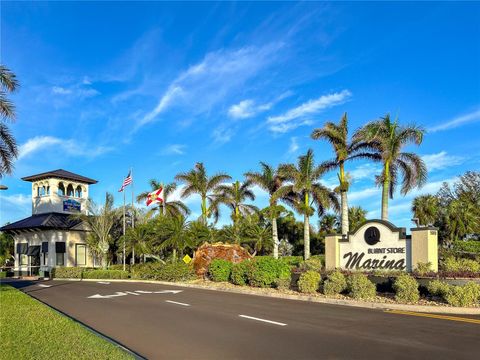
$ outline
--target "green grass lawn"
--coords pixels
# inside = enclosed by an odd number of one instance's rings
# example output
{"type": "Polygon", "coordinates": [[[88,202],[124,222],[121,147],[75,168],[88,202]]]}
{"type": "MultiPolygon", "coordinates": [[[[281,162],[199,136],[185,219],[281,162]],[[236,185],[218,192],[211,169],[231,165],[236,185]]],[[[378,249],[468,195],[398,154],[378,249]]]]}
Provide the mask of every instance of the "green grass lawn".
{"type": "Polygon", "coordinates": [[[133,359],[130,355],[119,348],[94,334],[70,319],[57,313],[50,308],[9,285],[0,284],[0,359],[47,359],[51,360],[58,359],[133,359]]]}

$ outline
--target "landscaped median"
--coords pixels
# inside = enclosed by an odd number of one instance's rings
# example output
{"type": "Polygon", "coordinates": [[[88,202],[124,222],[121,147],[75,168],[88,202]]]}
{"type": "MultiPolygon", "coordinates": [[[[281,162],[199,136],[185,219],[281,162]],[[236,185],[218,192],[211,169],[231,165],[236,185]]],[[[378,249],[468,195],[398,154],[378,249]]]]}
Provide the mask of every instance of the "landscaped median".
{"type": "MultiPolygon", "coordinates": [[[[60,268],[56,271],[57,278],[96,279],[109,279],[113,281],[134,280],[158,282],[171,282],[184,286],[210,288],[218,290],[294,299],[377,308],[402,308],[419,311],[480,314],[480,282],[476,272],[469,271],[470,279],[449,279],[423,275],[400,272],[375,272],[367,273],[339,271],[325,271],[323,256],[315,256],[304,262],[300,257],[286,257],[279,259],[267,256],[258,256],[253,259],[234,264],[222,259],[214,259],[210,264],[205,278],[201,279],[196,277],[192,267],[181,262],[173,263],[156,263],[138,264],[127,268],[127,271],[117,270],[116,266],[111,270],[76,269],[60,268]]],[[[458,267],[459,263],[449,260],[449,266],[458,267]]],[[[449,275],[454,273],[452,269],[446,268],[449,275]]],[[[468,267],[475,269],[469,262],[468,267]]],[[[461,268],[460,274],[466,274],[461,268]]]]}
{"type": "Polygon", "coordinates": [[[0,284],[0,321],[1,343],[0,358],[5,359],[92,359],[133,359],[133,357],[119,347],[96,335],[72,320],[56,312],[47,306],[16,289],[6,284],[0,284]]]}

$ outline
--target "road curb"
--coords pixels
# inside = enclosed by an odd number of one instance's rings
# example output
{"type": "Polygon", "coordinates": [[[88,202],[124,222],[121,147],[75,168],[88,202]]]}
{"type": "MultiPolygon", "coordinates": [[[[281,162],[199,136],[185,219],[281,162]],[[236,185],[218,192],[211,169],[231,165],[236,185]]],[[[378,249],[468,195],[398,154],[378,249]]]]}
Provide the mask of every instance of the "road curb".
{"type": "Polygon", "coordinates": [[[322,298],[307,295],[279,294],[275,294],[261,293],[247,288],[229,289],[214,288],[207,285],[178,282],[172,282],[149,280],[112,279],[111,279],[52,279],[55,281],[75,281],[79,282],[83,281],[92,282],[104,281],[113,282],[138,283],[147,283],[198,289],[231,293],[251,295],[281,299],[285,299],[320,303],[334,305],[383,310],[397,310],[429,313],[446,314],[469,315],[480,315],[480,308],[452,307],[441,306],[415,305],[402,304],[382,303],[363,301],[322,298]]]}

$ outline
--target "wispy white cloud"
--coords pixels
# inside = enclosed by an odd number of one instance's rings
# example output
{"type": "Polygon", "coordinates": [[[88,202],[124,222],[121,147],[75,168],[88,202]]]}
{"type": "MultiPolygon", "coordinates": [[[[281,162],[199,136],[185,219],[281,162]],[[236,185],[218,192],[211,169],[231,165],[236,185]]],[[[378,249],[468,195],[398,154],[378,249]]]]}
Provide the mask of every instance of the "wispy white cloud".
{"type": "Polygon", "coordinates": [[[429,132],[434,132],[446,130],[454,128],[471,123],[475,122],[480,121],[480,110],[476,110],[467,114],[459,116],[453,119],[447,121],[441,124],[439,124],[428,129],[429,132]]]}
{"type": "Polygon", "coordinates": [[[464,158],[459,156],[452,155],[448,155],[446,151],[442,151],[435,154],[431,154],[423,155],[422,158],[426,165],[429,171],[439,170],[453,166],[461,164],[464,160],[464,158]]]}
{"type": "Polygon", "coordinates": [[[376,174],[379,174],[381,169],[379,165],[374,164],[370,163],[365,163],[367,164],[363,164],[348,172],[354,182],[356,182],[365,179],[370,179],[374,180],[376,174]]]}
{"type": "Polygon", "coordinates": [[[181,155],[185,154],[185,151],[187,146],[184,144],[172,144],[165,147],[164,148],[161,153],[164,155],[181,155]]]}
{"type": "Polygon", "coordinates": [[[290,142],[290,147],[289,145],[288,153],[291,154],[295,153],[299,148],[298,141],[297,142],[297,137],[291,137],[290,142]]]}
{"type": "Polygon", "coordinates": [[[29,156],[41,150],[55,146],[58,151],[59,147],[66,155],[77,156],[83,156],[92,158],[113,150],[113,147],[99,146],[93,147],[86,144],[78,142],[77,140],[69,139],[63,139],[51,136],[38,136],[30,139],[19,147],[19,154],[18,158],[19,160],[29,156]]]}
{"type": "Polygon", "coordinates": [[[84,99],[92,97],[100,94],[99,91],[90,86],[92,82],[84,80],[87,78],[85,78],[80,82],[69,85],[62,86],[56,85],[51,88],[51,93],[54,95],[59,96],[70,99],[84,99]]]}
{"type": "Polygon", "coordinates": [[[234,130],[230,128],[222,127],[222,126],[213,130],[212,135],[212,137],[214,141],[217,145],[225,144],[225,143],[229,142],[234,134],[234,130]]]}
{"type": "Polygon", "coordinates": [[[283,114],[275,116],[268,117],[267,122],[271,131],[276,132],[286,132],[302,125],[310,125],[312,122],[304,118],[318,113],[331,107],[342,104],[350,98],[352,94],[349,90],[344,90],[342,91],[321,96],[318,98],[312,99],[296,107],[289,110],[283,114]]]}
{"type": "Polygon", "coordinates": [[[183,110],[188,110],[196,114],[200,114],[211,110],[216,105],[223,100],[233,91],[243,86],[248,80],[257,75],[259,71],[274,61],[276,53],[283,47],[282,43],[270,43],[261,47],[249,46],[234,50],[222,50],[208,53],[201,62],[191,66],[170,83],[165,92],[160,98],[156,107],[138,120],[136,128],[157,120],[160,114],[174,106],[181,106],[183,110]]]}
{"type": "Polygon", "coordinates": [[[243,119],[252,117],[269,110],[276,104],[282,100],[292,95],[294,92],[288,91],[283,93],[270,102],[259,104],[253,99],[249,99],[243,100],[238,103],[233,105],[229,108],[228,113],[231,118],[238,119],[243,119]]]}

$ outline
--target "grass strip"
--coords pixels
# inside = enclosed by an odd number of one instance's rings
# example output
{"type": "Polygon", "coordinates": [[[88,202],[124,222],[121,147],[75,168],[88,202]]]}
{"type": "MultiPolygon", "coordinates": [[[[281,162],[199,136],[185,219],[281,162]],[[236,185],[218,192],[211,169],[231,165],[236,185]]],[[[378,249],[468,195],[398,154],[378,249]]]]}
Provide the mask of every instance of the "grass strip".
{"type": "Polygon", "coordinates": [[[54,311],[45,305],[16,289],[6,284],[0,284],[0,319],[1,359],[50,359],[134,359],[131,355],[109,342],[99,337],[72,320],[54,311]]]}

